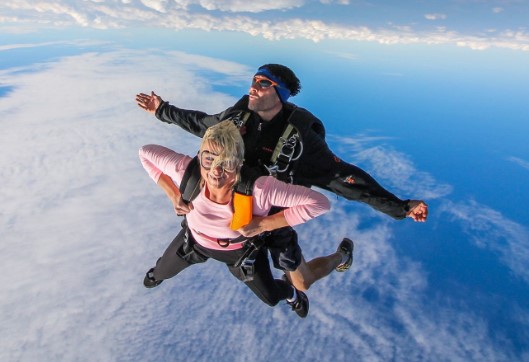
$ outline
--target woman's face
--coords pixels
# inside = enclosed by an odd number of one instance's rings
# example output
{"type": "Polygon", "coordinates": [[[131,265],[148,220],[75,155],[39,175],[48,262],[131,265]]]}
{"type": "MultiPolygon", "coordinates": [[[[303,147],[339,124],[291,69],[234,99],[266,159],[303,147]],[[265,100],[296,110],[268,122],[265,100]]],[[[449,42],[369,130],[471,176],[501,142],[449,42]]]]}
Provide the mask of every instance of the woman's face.
{"type": "Polygon", "coordinates": [[[229,191],[236,181],[238,166],[237,162],[234,160],[224,160],[219,163],[217,158],[223,149],[214,143],[209,141],[205,141],[202,146],[199,153],[199,157],[201,168],[201,176],[206,182],[209,188],[220,189],[225,188],[229,191]]]}

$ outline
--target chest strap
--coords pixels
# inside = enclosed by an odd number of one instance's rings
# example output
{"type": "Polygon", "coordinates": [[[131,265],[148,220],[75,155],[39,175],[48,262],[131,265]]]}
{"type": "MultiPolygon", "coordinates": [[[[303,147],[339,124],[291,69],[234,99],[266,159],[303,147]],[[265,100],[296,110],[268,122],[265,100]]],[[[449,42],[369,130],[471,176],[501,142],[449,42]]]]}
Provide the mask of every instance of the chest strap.
{"type": "MultiPolygon", "coordinates": [[[[299,159],[303,152],[303,145],[300,139],[299,132],[292,124],[288,123],[277,143],[270,160],[270,166],[265,166],[271,176],[277,177],[278,174],[286,172],[293,163],[299,159]]],[[[290,178],[289,180],[282,180],[285,181],[292,182],[294,169],[292,167],[290,178]]]]}

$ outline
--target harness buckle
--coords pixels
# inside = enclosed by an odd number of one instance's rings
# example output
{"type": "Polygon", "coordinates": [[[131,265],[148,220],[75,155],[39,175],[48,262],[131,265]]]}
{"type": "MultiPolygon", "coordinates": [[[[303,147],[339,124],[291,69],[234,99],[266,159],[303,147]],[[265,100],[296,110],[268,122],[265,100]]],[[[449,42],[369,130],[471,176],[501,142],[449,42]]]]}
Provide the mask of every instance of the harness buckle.
{"type": "Polygon", "coordinates": [[[222,247],[225,248],[229,246],[230,244],[230,239],[217,239],[217,244],[222,247]]]}
{"type": "Polygon", "coordinates": [[[234,124],[238,129],[240,129],[244,126],[250,115],[250,113],[248,112],[240,112],[235,115],[229,118],[234,124]]]}
{"type": "Polygon", "coordinates": [[[255,269],[255,256],[253,255],[256,250],[246,258],[243,261],[240,267],[241,271],[244,276],[244,281],[246,282],[251,281],[254,279],[255,269]]]}
{"type": "Polygon", "coordinates": [[[287,171],[289,166],[292,161],[298,160],[301,155],[303,151],[303,146],[301,142],[299,142],[299,136],[297,133],[286,139],[281,136],[280,140],[283,144],[280,150],[275,163],[276,172],[282,173],[287,171]],[[295,156],[296,149],[299,144],[299,151],[295,156]],[[279,167],[278,163],[282,163],[283,167],[279,167]]]}
{"type": "Polygon", "coordinates": [[[278,169],[277,163],[273,165],[269,166],[264,165],[264,166],[267,170],[269,173],[269,175],[274,177],[275,178],[277,177],[278,169]]]}

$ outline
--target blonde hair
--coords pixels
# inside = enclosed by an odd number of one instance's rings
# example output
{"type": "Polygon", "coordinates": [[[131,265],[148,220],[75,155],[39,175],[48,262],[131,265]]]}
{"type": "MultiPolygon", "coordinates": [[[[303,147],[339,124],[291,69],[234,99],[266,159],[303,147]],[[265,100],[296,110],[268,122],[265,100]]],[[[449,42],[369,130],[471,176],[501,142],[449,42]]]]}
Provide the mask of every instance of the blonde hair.
{"type": "Polygon", "coordinates": [[[201,150],[203,146],[208,140],[214,147],[219,147],[219,155],[214,159],[213,166],[221,164],[221,163],[234,165],[239,172],[244,160],[244,142],[238,128],[229,120],[225,120],[207,129],[202,139],[201,150]]]}

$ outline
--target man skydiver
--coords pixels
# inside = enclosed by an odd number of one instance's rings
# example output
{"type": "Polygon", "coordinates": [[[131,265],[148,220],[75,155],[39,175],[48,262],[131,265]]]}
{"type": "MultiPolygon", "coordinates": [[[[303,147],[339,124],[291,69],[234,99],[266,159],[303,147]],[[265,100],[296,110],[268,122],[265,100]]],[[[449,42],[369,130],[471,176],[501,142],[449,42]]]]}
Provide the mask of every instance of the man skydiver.
{"type": "MultiPolygon", "coordinates": [[[[402,200],[383,188],[367,173],[361,169],[340,159],[329,148],[325,140],[325,130],[322,122],[308,111],[288,102],[289,97],[297,95],[301,88],[299,80],[290,68],[278,64],[267,64],[260,67],[254,76],[248,94],[244,96],[233,106],[220,113],[210,115],[203,112],[178,108],[170,104],[153,92],[149,95],[141,93],[136,96],[137,105],[164,122],[178,125],[185,130],[201,138],[207,128],[223,120],[230,119],[238,126],[243,136],[245,147],[245,164],[257,169],[264,175],[273,175],[280,180],[309,187],[316,186],[330,191],[349,200],[360,201],[396,219],[403,219],[408,217],[417,222],[423,222],[427,220],[428,206],[421,200],[402,200]]],[[[283,271],[297,289],[306,290],[322,275],[327,275],[333,269],[320,273],[315,273],[316,267],[306,263],[301,263],[303,257],[297,241],[297,234],[291,227],[274,230],[266,241],[275,267],[283,271]]],[[[346,270],[352,261],[352,242],[347,243],[345,238],[337,250],[346,256],[340,265],[346,270]]],[[[188,212],[186,205],[182,203],[182,212],[188,212]]]]}

